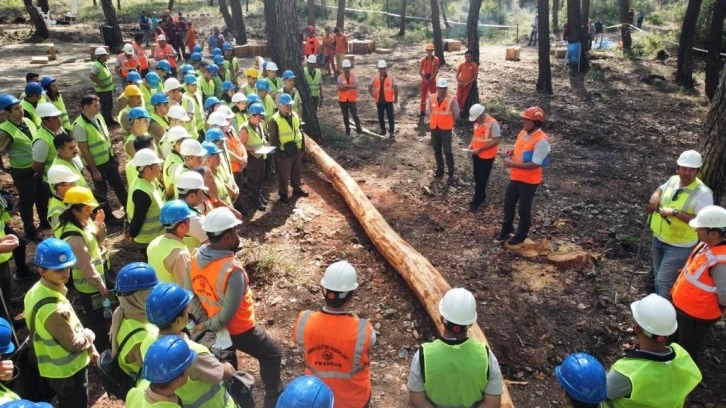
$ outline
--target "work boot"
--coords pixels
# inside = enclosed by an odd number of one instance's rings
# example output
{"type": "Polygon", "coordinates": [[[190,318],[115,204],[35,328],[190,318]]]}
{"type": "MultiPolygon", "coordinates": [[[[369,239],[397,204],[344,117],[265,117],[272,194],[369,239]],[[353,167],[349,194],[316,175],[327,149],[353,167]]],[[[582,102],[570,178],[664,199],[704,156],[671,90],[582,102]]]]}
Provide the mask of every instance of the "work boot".
{"type": "Polygon", "coordinates": [[[266,204],[261,201],[257,200],[259,201],[256,204],[256,209],[259,211],[266,211],[266,204]]]}
{"type": "Polygon", "coordinates": [[[479,206],[473,203],[470,203],[469,208],[469,212],[474,213],[478,211],[479,207],[479,206]]]}
{"type": "Polygon", "coordinates": [[[386,132],[385,128],[381,128],[379,132],[379,135],[384,136],[385,136],[386,132]]]}
{"type": "Polygon", "coordinates": [[[506,241],[511,235],[512,237],[512,233],[510,232],[501,231],[495,238],[496,241],[500,243],[502,243],[506,241]]]}
{"type": "Polygon", "coordinates": [[[390,139],[394,139],[395,137],[394,132],[392,131],[389,132],[389,137],[390,139]]]}
{"type": "Polygon", "coordinates": [[[280,195],[279,202],[286,204],[289,203],[289,199],[287,195],[286,194],[284,195],[280,195]]]}
{"type": "Polygon", "coordinates": [[[308,197],[309,195],[310,194],[306,191],[302,189],[298,189],[300,190],[293,190],[293,191],[292,195],[295,196],[308,197]]]}
{"type": "Polygon", "coordinates": [[[452,186],[456,186],[456,179],[454,175],[452,174],[448,176],[448,178],[447,182],[452,186]]]}
{"type": "Polygon", "coordinates": [[[513,236],[507,240],[507,244],[511,246],[515,246],[520,244],[524,242],[525,240],[525,238],[514,235],[515,236],[513,236]]]}
{"type": "Polygon", "coordinates": [[[443,177],[444,173],[444,171],[442,170],[436,170],[434,177],[438,179],[443,177]]]}
{"type": "Polygon", "coordinates": [[[268,204],[268,200],[263,196],[265,195],[260,194],[258,198],[259,201],[266,205],[268,204]]]}
{"type": "Polygon", "coordinates": [[[350,129],[346,129],[345,131],[345,135],[348,136],[352,135],[351,134],[351,133],[350,129]]]}

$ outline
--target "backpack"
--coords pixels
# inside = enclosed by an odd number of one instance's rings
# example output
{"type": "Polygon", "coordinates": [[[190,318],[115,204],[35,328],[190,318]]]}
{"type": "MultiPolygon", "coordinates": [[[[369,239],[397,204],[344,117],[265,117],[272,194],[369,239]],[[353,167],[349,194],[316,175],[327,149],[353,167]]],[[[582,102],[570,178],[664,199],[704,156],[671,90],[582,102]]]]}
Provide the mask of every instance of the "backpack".
{"type": "Polygon", "coordinates": [[[104,350],[100,357],[100,362],[95,369],[101,380],[103,387],[109,395],[113,395],[119,399],[125,401],[128,393],[136,384],[137,380],[140,376],[141,370],[133,377],[124,372],[120,366],[118,361],[118,357],[129,339],[135,334],[141,331],[145,331],[145,328],[137,328],[130,332],[121,343],[119,347],[119,352],[116,357],[112,357],[112,353],[110,349],[104,350]]]}

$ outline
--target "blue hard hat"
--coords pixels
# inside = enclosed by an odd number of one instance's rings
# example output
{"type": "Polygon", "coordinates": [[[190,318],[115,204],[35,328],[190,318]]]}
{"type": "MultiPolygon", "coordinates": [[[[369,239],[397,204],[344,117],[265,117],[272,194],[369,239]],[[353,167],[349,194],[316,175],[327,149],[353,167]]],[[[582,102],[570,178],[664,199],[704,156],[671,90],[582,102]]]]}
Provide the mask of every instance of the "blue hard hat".
{"type": "Polygon", "coordinates": [[[7,355],[12,354],[15,350],[15,345],[13,342],[13,329],[9,322],[3,318],[0,318],[0,354],[7,355]]]}
{"type": "Polygon", "coordinates": [[[1,408],[53,408],[52,404],[44,402],[34,402],[27,400],[13,400],[0,405],[1,408]]]}
{"type": "Polygon", "coordinates": [[[155,271],[149,264],[142,262],[134,262],[124,266],[117,274],[116,281],[115,291],[120,294],[130,294],[141,290],[153,288],[158,283],[158,279],[155,271]]]}
{"type": "Polygon", "coordinates": [[[213,142],[224,139],[224,134],[221,129],[217,128],[211,128],[206,131],[205,136],[205,141],[213,142]]]}
{"type": "Polygon", "coordinates": [[[188,64],[184,64],[181,68],[181,73],[184,75],[186,75],[195,71],[195,69],[192,65],[188,64]]]}
{"type": "Polygon", "coordinates": [[[9,94],[4,94],[0,95],[0,109],[4,110],[12,106],[12,105],[19,104],[20,100],[14,96],[9,94]]]}
{"type": "Polygon", "coordinates": [[[154,72],[150,72],[146,74],[145,78],[147,82],[152,88],[156,88],[160,84],[161,80],[160,76],[154,72]]]}
{"type": "Polygon", "coordinates": [[[261,100],[257,94],[252,93],[248,95],[247,94],[247,99],[248,105],[250,105],[257,102],[261,102],[261,100]]]}
{"type": "Polygon", "coordinates": [[[191,54],[191,61],[195,62],[202,61],[202,56],[201,52],[196,52],[196,51],[191,54]]]}
{"type": "Polygon", "coordinates": [[[177,378],[192,364],[196,357],[196,352],[189,348],[187,341],[176,335],[167,335],[159,338],[150,346],[145,356],[142,373],[143,378],[152,383],[167,383],[177,378]]]}
{"type": "Polygon", "coordinates": [[[236,86],[232,81],[224,81],[222,85],[222,87],[223,91],[236,90],[237,87],[236,86]]]}
{"type": "Polygon", "coordinates": [[[37,246],[34,258],[34,263],[39,267],[46,269],[51,269],[55,270],[62,269],[72,266],[76,263],[76,257],[68,243],[62,240],[55,238],[48,238],[44,240],[37,246]]]}
{"type": "Polygon", "coordinates": [[[197,84],[198,82],[198,80],[196,76],[192,74],[186,74],[184,78],[184,84],[190,85],[191,84],[197,84]]]}
{"type": "Polygon", "coordinates": [[[222,49],[215,47],[211,49],[211,55],[214,56],[219,55],[223,55],[222,49]]]}
{"type": "Polygon", "coordinates": [[[607,394],[607,386],[606,371],[600,362],[594,357],[586,353],[575,353],[568,356],[563,363],[555,368],[555,373],[558,380],[569,396],[578,401],[589,404],[598,404],[606,400],[607,394]]]}
{"type": "Polygon", "coordinates": [[[206,68],[209,73],[213,75],[217,75],[219,71],[219,67],[215,64],[208,64],[206,68]]]}
{"type": "Polygon", "coordinates": [[[333,408],[334,404],[334,396],[332,390],[319,378],[312,376],[300,376],[291,381],[285,388],[283,392],[278,399],[275,408],[333,408]]]}
{"type": "Polygon", "coordinates": [[[26,84],[24,91],[27,96],[42,95],[44,91],[42,87],[39,83],[35,82],[30,82],[26,84]]]}
{"type": "Polygon", "coordinates": [[[287,70],[283,72],[282,78],[283,80],[292,79],[296,78],[296,77],[292,70],[287,70]]]}
{"type": "Polygon", "coordinates": [[[256,83],[256,89],[259,91],[265,91],[269,92],[270,90],[270,85],[268,81],[264,79],[258,79],[256,83]]]}
{"type": "Polygon", "coordinates": [[[169,103],[169,99],[168,96],[163,93],[159,92],[158,92],[151,96],[151,105],[154,106],[164,103],[169,103]]]}
{"type": "Polygon", "coordinates": [[[129,82],[137,83],[141,83],[142,81],[141,75],[137,72],[135,71],[131,71],[127,74],[126,79],[126,81],[129,82]]]}
{"type": "Polygon", "coordinates": [[[164,71],[168,74],[169,73],[171,73],[171,64],[166,60],[159,60],[156,65],[156,69],[159,69],[164,71]]]}
{"type": "Polygon", "coordinates": [[[225,60],[223,55],[215,55],[213,58],[213,60],[214,64],[219,65],[223,65],[225,61],[225,60]]]}
{"type": "Polygon", "coordinates": [[[147,320],[154,325],[161,326],[167,325],[181,313],[192,300],[192,294],[177,284],[164,282],[158,284],[153,288],[146,301],[146,312],[147,320]]]}
{"type": "Polygon", "coordinates": [[[200,55],[203,51],[203,47],[202,46],[197,44],[198,45],[195,45],[193,49],[193,53],[200,53],[200,55]]]}
{"type": "Polygon", "coordinates": [[[221,102],[217,97],[210,97],[208,98],[207,98],[204,104],[204,106],[205,110],[209,110],[214,106],[222,103],[221,102]]]}
{"type": "Polygon", "coordinates": [[[231,43],[227,42],[226,41],[223,45],[223,49],[227,51],[229,50],[233,50],[233,47],[231,43]]]}
{"type": "Polygon", "coordinates": [[[289,94],[285,93],[284,93],[280,95],[279,100],[279,104],[282,105],[292,105],[293,103],[293,99],[289,94]]]}
{"type": "Polygon", "coordinates": [[[50,76],[43,76],[40,83],[43,89],[47,89],[51,83],[55,82],[56,81],[55,78],[54,78],[50,76]]]}
{"type": "Polygon", "coordinates": [[[164,204],[161,210],[160,217],[161,224],[167,227],[172,227],[185,220],[191,217],[192,215],[188,205],[183,200],[170,200],[164,204]]]}
{"type": "Polygon", "coordinates": [[[209,141],[206,141],[201,144],[203,148],[205,148],[207,152],[208,157],[209,156],[221,153],[222,151],[213,142],[209,141]]]}
{"type": "Polygon", "coordinates": [[[265,115],[265,110],[261,103],[257,102],[249,106],[248,111],[250,115],[260,114],[261,115],[265,115]]]}
{"type": "Polygon", "coordinates": [[[135,107],[129,110],[128,117],[129,121],[132,121],[136,119],[143,118],[150,119],[150,116],[148,112],[145,108],[141,107],[135,107]]]}

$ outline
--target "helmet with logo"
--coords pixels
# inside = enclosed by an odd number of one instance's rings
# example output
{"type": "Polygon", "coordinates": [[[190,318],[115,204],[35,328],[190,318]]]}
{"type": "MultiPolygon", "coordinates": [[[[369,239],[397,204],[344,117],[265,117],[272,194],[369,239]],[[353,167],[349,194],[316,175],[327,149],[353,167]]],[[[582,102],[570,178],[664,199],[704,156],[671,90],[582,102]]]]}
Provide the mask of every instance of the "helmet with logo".
{"type": "Polygon", "coordinates": [[[76,258],[69,244],[66,242],[57,238],[48,238],[44,240],[37,246],[34,258],[34,264],[41,268],[54,270],[63,269],[71,266],[76,263],[76,258]]]}
{"type": "Polygon", "coordinates": [[[544,123],[546,119],[544,110],[537,106],[535,106],[526,109],[520,116],[525,119],[544,123]]]}
{"type": "Polygon", "coordinates": [[[703,228],[720,229],[726,231],[726,210],[722,207],[714,205],[710,205],[701,209],[697,214],[689,223],[690,226],[694,228],[703,228]]]}

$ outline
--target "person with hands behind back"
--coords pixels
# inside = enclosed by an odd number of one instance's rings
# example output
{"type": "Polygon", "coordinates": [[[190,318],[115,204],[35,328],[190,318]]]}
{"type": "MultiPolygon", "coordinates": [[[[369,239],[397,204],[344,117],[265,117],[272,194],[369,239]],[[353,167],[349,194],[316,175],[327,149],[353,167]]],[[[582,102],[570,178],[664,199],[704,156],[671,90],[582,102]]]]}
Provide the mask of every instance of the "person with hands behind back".
{"type": "Polygon", "coordinates": [[[469,120],[474,122],[473,133],[473,137],[468,149],[471,151],[473,160],[473,169],[475,181],[475,190],[474,195],[470,204],[470,212],[476,212],[481,205],[485,202],[486,196],[486,188],[494,160],[498,151],[498,146],[501,140],[501,131],[498,121],[485,112],[485,107],[480,104],[474,104],[469,111],[469,120]]]}

